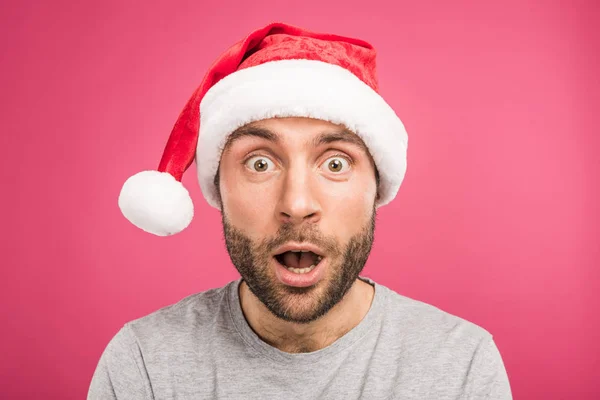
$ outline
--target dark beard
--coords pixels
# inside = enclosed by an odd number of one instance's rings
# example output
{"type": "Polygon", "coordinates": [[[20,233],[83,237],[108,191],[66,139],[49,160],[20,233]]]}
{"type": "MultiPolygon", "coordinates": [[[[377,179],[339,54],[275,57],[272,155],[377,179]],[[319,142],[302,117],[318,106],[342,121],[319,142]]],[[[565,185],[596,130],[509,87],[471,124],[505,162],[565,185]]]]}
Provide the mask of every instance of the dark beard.
{"type": "Polygon", "coordinates": [[[231,260],[252,293],[277,317],[285,321],[305,324],[316,320],[323,316],[332,308],[341,301],[358,277],[364,267],[372,247],[374,236],[376,212],[374,207],[371,217],[365,227],[356,235],[351,238],[345,248],[341,248],[333,238],[326,237],[313,225],[304,225],[301,229],[289,224],[283,224],[274,238],[266,238],[256,245],[242,232],[231,225],[223,211],[222,220],[226,245],[231,260]],[[273,259],[272,254],[280,246],[289,241],[313,243],[324,250],[329,260],[327,275],[317,286],[300,288],[286,286],[280,283],[270,269],[270,265],[273,259]]]}

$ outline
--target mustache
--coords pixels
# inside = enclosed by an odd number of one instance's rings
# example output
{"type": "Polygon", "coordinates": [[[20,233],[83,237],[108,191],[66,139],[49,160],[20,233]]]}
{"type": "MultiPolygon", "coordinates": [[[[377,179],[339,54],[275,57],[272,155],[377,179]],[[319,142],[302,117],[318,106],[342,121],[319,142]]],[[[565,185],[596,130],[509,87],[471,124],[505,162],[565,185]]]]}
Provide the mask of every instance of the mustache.
{"type": "Polygon", "coordinates": [[[284,224],[279,228],[277,233],[271,238],[264,239],[259,247],[261,251],[267,252],[271,252],[288,242],[310,243],[320,248],[329,255],[334,255],[341,252],[335,238],[328,237],[321,232],[316,225],[310,225],[296,226],[292,224],[284,224]]]}

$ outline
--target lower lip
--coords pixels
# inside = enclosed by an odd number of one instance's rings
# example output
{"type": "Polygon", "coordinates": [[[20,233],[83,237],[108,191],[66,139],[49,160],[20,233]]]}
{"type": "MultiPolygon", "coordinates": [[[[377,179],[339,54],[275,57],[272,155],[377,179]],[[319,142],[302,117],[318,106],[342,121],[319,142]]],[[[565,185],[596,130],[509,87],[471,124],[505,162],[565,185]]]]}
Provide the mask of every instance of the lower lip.
{"type": "Polygon", "coordinates": [[[322,279],[325,270],[327,259],[323,259],[309,272],[301,274],[292,272],[282,265],[274,258],[273,259],[276,265],[275,270],[276,275],[280,282],[286,285],[296,287],[308,287],[314,285],[322,279]]]}

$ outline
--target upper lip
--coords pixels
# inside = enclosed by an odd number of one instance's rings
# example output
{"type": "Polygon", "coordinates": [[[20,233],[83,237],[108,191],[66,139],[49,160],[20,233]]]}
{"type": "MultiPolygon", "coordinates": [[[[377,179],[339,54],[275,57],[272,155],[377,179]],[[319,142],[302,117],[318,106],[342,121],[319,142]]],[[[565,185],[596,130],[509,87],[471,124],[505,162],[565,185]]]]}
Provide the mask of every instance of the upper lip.
{"type": "Polygon", "coordinates": [[[314,253],[319,256],[323,256],[323,252],[318,246],[308,243],[287,243],[275,250],[274,255],[279,255],[288,251],[309,251],[314,253]]]}

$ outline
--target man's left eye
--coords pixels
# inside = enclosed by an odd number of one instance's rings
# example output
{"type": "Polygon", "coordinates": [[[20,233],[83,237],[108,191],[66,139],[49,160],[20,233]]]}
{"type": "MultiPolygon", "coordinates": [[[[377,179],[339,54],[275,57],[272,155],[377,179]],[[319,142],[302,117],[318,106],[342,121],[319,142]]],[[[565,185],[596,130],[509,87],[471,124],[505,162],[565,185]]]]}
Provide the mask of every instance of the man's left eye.
{"type": "Polygon", "coordinates": [[[338,173],[345,172],[350,166],[348,160],[343,157],[337,156],[327,159],[322,165],[322,167],[326,168],[328,172],[338,173]]]}

